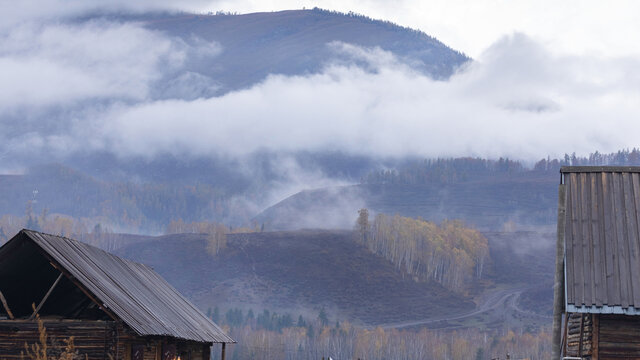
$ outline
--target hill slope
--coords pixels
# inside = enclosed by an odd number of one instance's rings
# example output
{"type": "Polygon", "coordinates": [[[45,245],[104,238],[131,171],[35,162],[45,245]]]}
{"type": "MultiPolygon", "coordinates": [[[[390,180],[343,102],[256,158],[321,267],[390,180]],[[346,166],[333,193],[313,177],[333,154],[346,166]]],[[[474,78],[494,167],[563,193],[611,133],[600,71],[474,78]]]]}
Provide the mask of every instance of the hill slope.
{"type": "Polygon", "coordinates": [[[264,308],[283,312],[306,313],[314,317],[324,306],[331,315],[367,324],[375,324],[420,319],[473,309],[473,303],[450,292],[435,283],[418,283],[404,276],[387,261],[372,254],[351,240],[351,233],[347,231],[310,231],[231,234],[228,238],[228,247],[217,256],[211,256],[205,251],[206,241],[204,235],[188,234],[164,236],[122,247],[116,253],[150,265],[170,282],[203,308],[218,306],[223,309],[235,307],[248,308],[260,311],[264,308]]]}
{"type": "Polygon", "coordinates": [[[316,9],[230,15],[153,15],[135,18],[144,22],[149,28],[163,31],[190,42],[194,36],[209,41],[214,41],[221,45],[221,52],[213,62],[192,62],[190,71],[210,76],[221,84],[221,92],[247,87],[262,80],[269,74],[302,75],[317,72],[329,61],[340,59],[340,55],[327,44],[337,41],[369,48],[376,47],[391,52],[414,67],[436,78],[448,78],[458,66],[470,59],[464,55],[453,50],[434,38],[424,33],[390,23],[352,14],[345,14],[316,9]]]}
{"type": "Polygon", "coordinates": [[[411,217],[419,217],[437,222],[447,219],[460,219],[480,229],[501,230],[507,222],[512,221],[521,225],[541,226],[554,224],[556,217],[557,195],[557,179],[554,173],[547,176],[534,177],[522,176],[503,178],[494,177],[472,181],[447,184],[432,183],[419,185],[399,184],[364,184],[304,191],[296,194],[268,208],[255,218],[260,223],[265,223],[268,229],[295,229],[319,225],[315,219],[331,219],[331,214],[344,214],[339,220],[329,224],[335,227],[352,228],[359,208],[366,207],[372,211],[411,217]]]}

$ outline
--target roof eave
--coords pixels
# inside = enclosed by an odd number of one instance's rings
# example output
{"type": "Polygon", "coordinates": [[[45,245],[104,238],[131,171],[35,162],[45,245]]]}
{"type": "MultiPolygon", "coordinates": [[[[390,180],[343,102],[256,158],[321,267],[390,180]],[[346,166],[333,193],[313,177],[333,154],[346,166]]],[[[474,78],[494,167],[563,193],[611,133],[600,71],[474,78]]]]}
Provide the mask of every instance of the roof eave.
{"type": "Polygon", "coordinates": [[[577,306],[573,304],[567,304],[566,309],[568,313],[580,313],[603,314],[617,314],[635,316],[640,315],[640,308],[636,308],[632,306],[625,308],[621,306],[611,306],[607,305],[597,306],[594,305],[588,306],[585,305],[577,306]]]}
{"type": "Polygon", "coordinates": [[[617,172],[636,173],[640,173],[640,167],[636,166],[562,166],[560,170],[561,173],[582,173],[605,172],[617,172]]]}

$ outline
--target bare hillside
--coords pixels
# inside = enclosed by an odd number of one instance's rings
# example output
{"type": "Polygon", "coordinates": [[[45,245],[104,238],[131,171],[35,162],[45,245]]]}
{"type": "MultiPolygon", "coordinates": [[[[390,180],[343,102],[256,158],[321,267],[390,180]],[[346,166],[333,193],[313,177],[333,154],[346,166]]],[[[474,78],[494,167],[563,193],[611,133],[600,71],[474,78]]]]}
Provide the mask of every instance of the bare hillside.
{"type": "Polygon", "coordinates": [[[428,318],[445,314],[453,314],[473,309],[474,305],[471,301],[454,294],[434,283],[415,282],[398,271],[386,260],[374,255],[351,240],[351,231],[307,231],[236,234],[229,235],[227,248],[215,257],[207,253],[205,236],[194,234],[164,236],[122,247],[116,253],[150,265],[203,308],[218,306],[222,309],[236,307],[260,310],[264,308],[286,312],[316,314],[323,306],[333,316],[366,324],[378,324],[428,318]]]}

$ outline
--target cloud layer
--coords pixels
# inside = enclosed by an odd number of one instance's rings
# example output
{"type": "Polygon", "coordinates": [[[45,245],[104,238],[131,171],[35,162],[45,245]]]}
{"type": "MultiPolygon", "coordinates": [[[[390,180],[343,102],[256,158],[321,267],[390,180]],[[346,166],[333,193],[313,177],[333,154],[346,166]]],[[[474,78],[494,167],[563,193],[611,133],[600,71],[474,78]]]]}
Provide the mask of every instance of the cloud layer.
{"type": "Polygon", "coordinates": [[[144,103],[108,111],[101,120],[104,144],[124,153],[146,155],[169,150],[205,155],[212,152],[239,155],[261,150],[285,151],[338,149],[350,153],[383,156],[506,156],[529,159],[574,152],[585,154],[594,150],[611,151],[636,145],[640,124],[634,120],[640,109],[638,100],[639,78],[631,75],[639,63],[638,59],[603,59],[553,56],[525,35],[517,34],[498,41],[478,60],[446,82],[432,80],[395,60],[393,56],[378,49],[362,49],[342,44],[340,51],[349,53],[360,63],[366,60],[366,68],[353,65],[330,65],[320,74],[296,77],[274,76],[249,89],[218,97],[188,101],[178,99],[144,103]]]}
{"type": "Polygon", "coordinates": [[[515,34],[498,40],[475,61],[447,81],[434,81],[380,49],[364,49],[345,44],[327,44],[342,56],[339,63],[330,63],[319,73],[302,76],[273,76],[247,89],[213,97],[215,80],[189,71],[185,64],[198,57],[205,57],[215,67],[215,56],[225,49],[196,37],[186,41],[148,30],[139,24],[97,20],[85,22],[27,22],[3,31],[0,41],[0,78],[7,79],[0,84],[0,154],[14,158],[50,155],[63,157],[76,152],[111,151],[124,157],[131,155],[151,156],[168,153],[202,156],[220,154],[240,157],[264,150],[284,152],[329,150],[376,156],[461,156],[508,157],[532,160],[574,152],[585,154],[597,150],[606,152],[639,145],[640,78],[635,71],[640,64],[640,58],[602,58],[595,56],[558,56],[524,34],[515,34]]]}

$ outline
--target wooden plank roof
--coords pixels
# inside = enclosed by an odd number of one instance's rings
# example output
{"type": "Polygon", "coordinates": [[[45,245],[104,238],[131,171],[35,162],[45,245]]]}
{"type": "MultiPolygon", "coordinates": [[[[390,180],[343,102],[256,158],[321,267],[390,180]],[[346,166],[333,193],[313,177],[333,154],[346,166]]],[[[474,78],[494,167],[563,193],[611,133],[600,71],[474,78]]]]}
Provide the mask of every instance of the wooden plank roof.
{"type": "Polygon", "coordinates": [[[200,342],[225,343],[235,342],[173,287],[148,266],[118,257],[100,249],[81,242],[63,237],[51,235],[29,230],[22,230],[16,237],[23,235],[34,242],[60,266],[78,281],[110,312],[114,314],[138,334],[142,336],[168,336],[200,342]]]}
{"type": "Polygon", "coordinates": [[[640,316],[640,167],[563,167],[561,170],[566,188],[565,239],[565,304],[567,312],[618,313],[640,316]]]}

